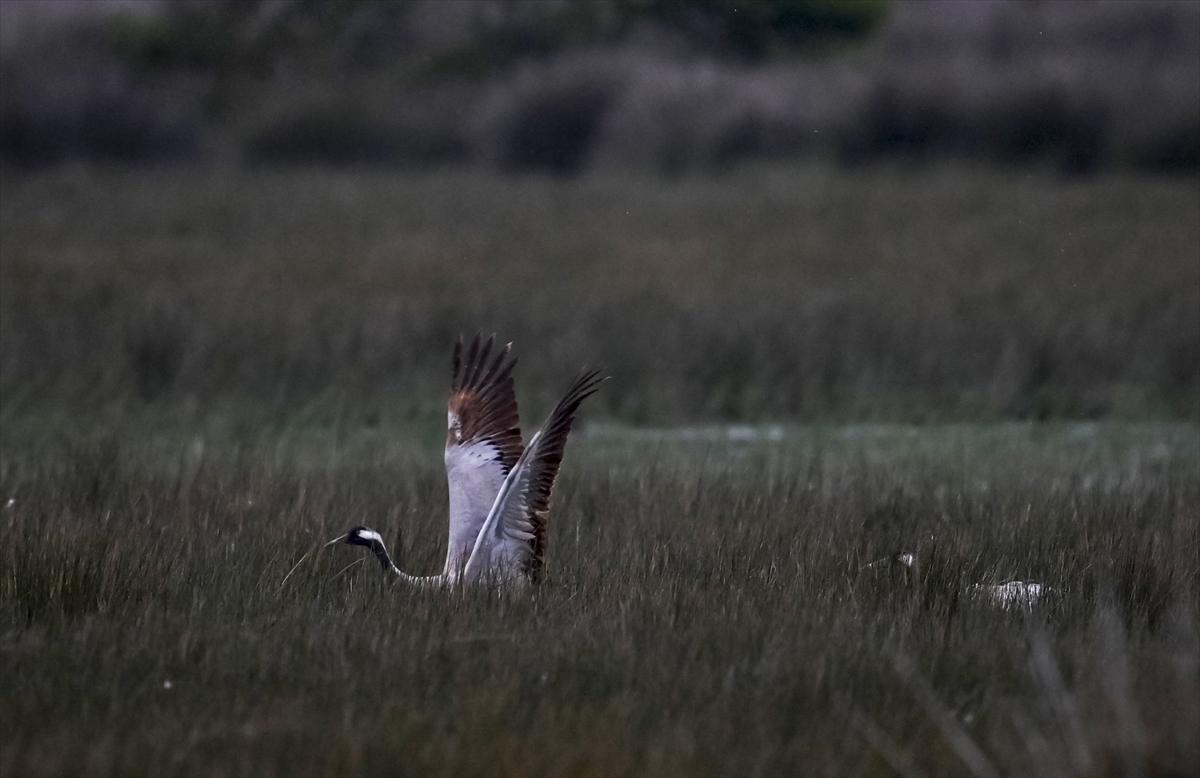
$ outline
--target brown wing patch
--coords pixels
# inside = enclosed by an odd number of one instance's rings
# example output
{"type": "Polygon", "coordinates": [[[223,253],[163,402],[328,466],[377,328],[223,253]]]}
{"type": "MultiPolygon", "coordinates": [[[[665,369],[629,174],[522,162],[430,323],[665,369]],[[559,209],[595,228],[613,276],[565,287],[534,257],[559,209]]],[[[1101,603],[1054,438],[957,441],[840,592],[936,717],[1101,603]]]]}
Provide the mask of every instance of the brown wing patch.
{"type": "Polygon", "coordinates": [[[544,555],[546,536],[546,521],[553,484],[562,461],[566,440],[576,413],[583,400],[595,392],[607,376],[601,377],[600,369],[582,372],[575,380],[556,406],[541,431],[530,479],[528,504],[533,531],[532,552],[527,562],[527,571],[536,578],[544,564],[544,555]]]}
{"type": "Polygon", "coordinates": [[[511,343],[498,350],[493,358],[494,335],[481,345],[481,337],[478,333],[472,342],[465,361],[461,358],[463,343],[461,336],[456,343],[453,354],[453,373],[448,420],[447,447],[486,440],[496,446],[505,474],[510,471],[523,451],[512,373],[517,361],[515,357],[506,361],[511,348],[511,343]]]}

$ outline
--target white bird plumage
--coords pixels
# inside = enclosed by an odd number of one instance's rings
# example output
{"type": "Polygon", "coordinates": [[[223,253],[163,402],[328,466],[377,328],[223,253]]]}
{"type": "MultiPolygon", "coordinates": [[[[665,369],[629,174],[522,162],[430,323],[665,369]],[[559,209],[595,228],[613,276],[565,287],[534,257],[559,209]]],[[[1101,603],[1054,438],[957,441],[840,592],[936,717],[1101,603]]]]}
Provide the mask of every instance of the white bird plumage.
{"type": "Polygon", "coordinates": [[[987,585],[981,584],[976,584],[971,587],[972,594],[981,597],[1006,610],[1023,609],[1029,609],[1041,602],[1046,594],[1054,593],[1055,589],[1036,582],[1028,582],[1017,580],[1011,580],[1004,583],[987,585]]]}
{"type": "Polygon", "coordinates": [[[365,526],[356,527],[326,545],[343,543],[368,547],[386,569],[413,586],[430,587],[479,582],[506,584],[537,576],[543,564],[546,523],[550,495],[574,417],[582,401],[604,380],[599,370],[582,371],[525,448],[522,443],[512,373],[517,358],[507,359],[512,344],[505,345],[493,358],[494,336],[482,344],[478,334],[463,361],[461,336],[454,347],[452,392],[448,404],[445,462],[449,492],[449,543],[443,572],[430,576],[413,576],[402,571],[391,561],[380,533],[365,526]]]}
{"type": "MultiPolygon", "coordinates": [[[[1044,601],[1045,595],[1058,593],[1058,589],[1035,582],[1027,582],[1013,579],[1000,584],[972,584],[968,589],[970,596],[983,600],[1007,610],[1022,609],[1029,609],[1044,601]]],[[[862,570],[910,570],[917,565],[917,555],[911,552],[903,551],[874,561],[866,565],[862,570]]]]}

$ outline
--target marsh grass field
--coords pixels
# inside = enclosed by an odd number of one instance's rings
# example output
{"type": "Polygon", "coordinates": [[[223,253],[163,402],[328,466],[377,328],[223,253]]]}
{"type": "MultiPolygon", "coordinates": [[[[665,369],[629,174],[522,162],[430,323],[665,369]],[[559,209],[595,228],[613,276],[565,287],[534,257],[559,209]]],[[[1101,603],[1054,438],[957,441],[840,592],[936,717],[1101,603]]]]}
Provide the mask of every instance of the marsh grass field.
{"type": "Polygon", "coordinates": [[[497,178],[464,171],[417,176],[313,170],[199,173],[74,167],[3,177],[0,225],[0,773],[4,775],[1047,774],[1195,774],[1200,763],[1200,199],[1193,180],[1107,176],[1085,180],[963,167],[840,170],[819,166],[744,170],[723,179],[497,178]],[[583,362],[604,362],[614,378],[585,406],[552,502],[545,581],[525,592],[416,593],[394,586],[356,549],[321,545],[356,523],[377,527],[408,571],[436,572],[445,556],[444,405],[452,338],[482,328],[514,341],[526,436],[583,362]],[[978,597],[972,587],[1016,578],[1052,587],[1037,608],[1004,610],[978,597]],[[917,555],[913,569],[865,567],[900,550],[917,555]]]}
{"type": "Polygon", "coordinates": [[[772,441],[654,438],[602,427],[578,435],[556,497],[547,580],[531,592],[414,593],[394,585],[359,550],[320,544],[360,520],[380,529],[409,570],[440,570],[447,498],[437,450],[373,434],[243,447],[105,440],[6,457],[2,589],[4,774],[632,774],[1122,773],[1187,774],[1197,763],[1197,563],[1200,448],[1192,425],[1066,425],[1065,426],[790,428],[772,441]],[[1047,583],[1056,593],[1030,612],[1006,611],[972,597],[971,585],[1016,578],[1047,583]],[[911,571],[862,570],[867,563],[898,550],[915,551],[920,564],[911,571]]]}

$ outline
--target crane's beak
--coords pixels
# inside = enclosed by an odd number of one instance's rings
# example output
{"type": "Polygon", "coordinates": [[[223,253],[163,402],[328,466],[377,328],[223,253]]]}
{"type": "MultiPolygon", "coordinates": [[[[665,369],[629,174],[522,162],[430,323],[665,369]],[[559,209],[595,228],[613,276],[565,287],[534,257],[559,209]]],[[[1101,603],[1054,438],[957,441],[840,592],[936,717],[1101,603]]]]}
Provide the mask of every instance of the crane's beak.
{"type": "Polygon", "coordinates": [[[345,543],[349,538],[349,534],[347,533],[336,538],[326,543],[325,547],[341,543],[345,543]]]}

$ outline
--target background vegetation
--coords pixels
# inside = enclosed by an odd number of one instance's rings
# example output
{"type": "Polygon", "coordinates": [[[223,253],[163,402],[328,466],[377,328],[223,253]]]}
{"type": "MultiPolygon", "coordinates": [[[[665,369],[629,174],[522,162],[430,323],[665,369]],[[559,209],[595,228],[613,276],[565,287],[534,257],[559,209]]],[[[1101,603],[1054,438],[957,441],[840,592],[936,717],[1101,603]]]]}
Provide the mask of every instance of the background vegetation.
{"type": "Polygon", "coordinates": [[[4,774],[692,773],[1189,773],[1198,763],[1200,435],[1197,424],[1199,194],[1185,181],[1103,176],[1087,183],[961,167],[845,172],[818,166],[669,181],[629,176],[507,180],[470,172],[402,178],[376,172],[173,173],[72,166],[6,183],[0,263],[0,726],[4,774]],[[572,441],[553,512],[549,581],[526,595],[415,595],[389,585],[369,560],[316,547],[354,523],[377,525],[413,571],[435,571],[444,552],[445,489],[440,457],[449,343],[480,326],[514,339],[522,359],[517,385],[528,432],[581,363],[605,361],[613,375],[572,441]],[[1024,615],[979,602],[971,587],[1015,577],[1054,587],[1048,604],[1024,615]],[[919,554],[916,572],[864,571],[866,563],[904,549],[919,554]],[[808,421],[807,426],[643,426],[767,419],[808,421]]]}
{"type": "Polygon", "coordinates": [[[134,173],[116,169],[72,168],[10,183],[0,208],[4,237],[0,291],[0,385],[5,423],[68,424],[154,410],[185,426],[231,415],[250,423],[391,424],[407,420],[442,425],[449,347],[459,332],[497,331],[523,354],[522,397],[544,409],[583,363],[603,362],[615,377],[594,404],[602,413],[638,423],[804,419],[919,421],[1070,418],[1197,418],[1200,413],[1200,194],[1192,182],[1120,176],[1082,183],[960,167],[843,172],[826,166],[745,170],[723,178],[664,181],[635,176],[505,179],[467,172],[402,177],[376,172],[134,173]]]}
{"type": "Polygon", "coordinates": [[[852,165],[888,157],[968,157],[1007,164],[1046,165],[1075,175],[1111,168],[1194,173],[1200,160],[1200,2],[910,2],[890,4],[874,0],[630,0],[475,0],[471,2],[176,2],[152,7],[116,1],[117,14],[71,14],[51,25],[10,2],[0,61],[5,85],[0,102],[0,160],[31,167],[79,157],[147,162],[384,164],[404,168],[470,164],[509,171],[548,170],[563,175],[613,166],[664,171],[719,170],[748,160],[832,156],[852,165]]]}
{"type": "Polygon", "coordinates": [[[325,3],[292,2],[72,5],[0,3],[0,734],[0,775],[257,774],[1197,774],[1200,762],[1200,3],[489,2],[325,3]],[[319,545],[358,522],[378,527],[410,571],[435,572],[445,554],[444,405],[452,340],[480,329],[516,343],[518,393],[527,436],[582,364],[604,363],[614,378],[586,404],[552,503],[547,581],[527,593],[416,594],[394,587],[354,550],[319,545]],[[974,588],[1015,578],[1045,584],[1052,594],[1030,611],[994,608],[974,588]],[[915,568],[866,565],[902,550],[916,554],[915,568]]]}

